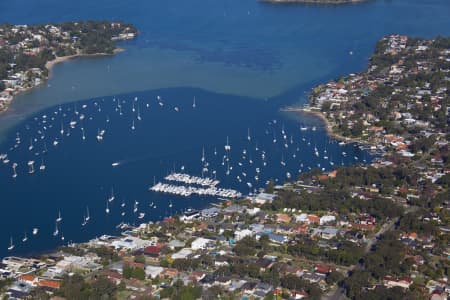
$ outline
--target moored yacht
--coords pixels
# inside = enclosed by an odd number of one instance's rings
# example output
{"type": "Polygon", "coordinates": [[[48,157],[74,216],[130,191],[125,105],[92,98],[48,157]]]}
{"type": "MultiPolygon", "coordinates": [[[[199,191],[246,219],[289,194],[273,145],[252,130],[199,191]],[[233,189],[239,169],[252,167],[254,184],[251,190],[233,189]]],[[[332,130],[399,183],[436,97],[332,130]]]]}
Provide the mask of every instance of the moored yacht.
{"type": "Polygon", "coordinates": [[[108,199],[108,202],[112,202],[115,198],[114,191],[112,187],[111,191],[111,195],[108,199]]]}
{"type": "Polygon", "coordinates": [[[40,171],[44,171],[46,168],[46,164],[45,166],[44,161],[45,160],[41,159],[41,163],[40,168],[39,166],[40,171]]]}
{"type": "Polygon", "coordinates": [[[29,162],[28,160],[29,172],[31,174],[35,173],[34,172],[34,161],[30,160],[29,162]]]}
{"type": "Polygon", "coordinates": [[[15,178],[18,176],[16,169],[18,165],[16,164],[18,163],[13,163],[12,166],[13,170],[13,174],[12,177],[15,178]]]}
{"type": "Polygon", "coordinates": [[[58,212],[58,219],[57,217],[56,222],[61,222],[62,220],[61,214],[59,210],[58,212]]]}
{"type": "Polygon", "coordinates": [[[55,222],[55,231],[53,232],[53,236],[57,236],[59,234],[58,223],[59,222],[55,222]]]}
{"type": "Polygon", "coordinates": [[[12,236],[10,239],[10,246],[8,247],[8,251],[9,251],[13,250],[15,246],[14,247],[12,236]]]}
{"type": "Polygon", "coordinates": [[[90,216],[89,209],[90,208],[86,207],[87,213],[85,219],[87,223],[90,219],[90,216]]]}

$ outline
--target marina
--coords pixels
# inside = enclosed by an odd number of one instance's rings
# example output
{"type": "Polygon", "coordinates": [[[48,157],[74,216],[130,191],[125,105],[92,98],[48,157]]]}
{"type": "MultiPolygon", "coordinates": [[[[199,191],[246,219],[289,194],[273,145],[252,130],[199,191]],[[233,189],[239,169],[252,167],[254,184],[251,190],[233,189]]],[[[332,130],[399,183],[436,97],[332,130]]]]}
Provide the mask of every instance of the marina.
{"type": "Polygon", "coordinates": [[[209,178],[199,177],[181,173],[172,173],[164,178],[165,180],[170,181],[180,182],[182,183],[199,185],[213,187],[219,184],[220,181],[209,178]]]}
{"type": "MultiPolygon", "coordinates": [[[[317,125],[300,124],[277,112],[270,106],[261,106],[253,118],[248,118],[250,111],[255,111],[251,99],[221,100],[226,96],[193,89],[179,89],[99,98],[55,107],[39,113],[29,119],[12,132],[0,151],[0,176],[4,182],[11,182],[8,188],[0,192],[4,196],[49,199],[45,207],[57,207],[56,222],[28,215],[27,224],[17,225],[11,234],[21,241],[24,234],[23,226],[39,229],[28,234],[27,244],[46,243],[61,244],[63,225],[65,241],[79,241],[87,234],[89,238],[97,232],[111,232],[117,223],[160,219],[188,207],[203,207],[216,198],[231,199],[253,193],[264,187],[269,180],[279,183],[296,178],[297,174],[316,168],[327,171],[335,165],[348,164],[371,160],[370,153],[351,144],[340,145],[335,141],[323,138],[324,134],[317,125]],[[241,119],[229,129],[219,125],[235,107],[242,107],[241,119]],[[216,116],[218,121],[212,124],[216,134],[212,136],[196,128],[208,122],[209,116],[216,116]],[[186,198],[184,202],[168,200],[171,195],[186,198]],[[82,183],[82,189],[66,185],[74,181],[82,183]],[[193,133],[182,136],[178,133],[180,127],[193,133]],[[60,177],[61,170],[71,170],[67,175],[60,177]],[[62,211],[72,211],[63,220],[62,211]],[[175,117],[176,125],[166,122],[175,117]],[[164,128],[161,132],[149,128],[164,128]],[[215,99],[205,103],[204,98],[215,99]],[[67,188],[55,188],[57,184],[67,188]]],[[[15,251],[26,251],[25,243],[15,245],[15,251]]],[[[41,211],[35,204],[29,203],[30,209],[41,211]]]]}
{"type": "Polygon", "coordinates": [[[194,194],[202,196],[210,196],[228,198],[238,198],[243,197],[241,193],[235,190],[231,189],[223,189],[212,186],[205,188],[201,188],[190,186],[183,186],[160,183],[158,183],[150,188],[151,191],[172,194],[181,196],[188,197],[194,194]]]}

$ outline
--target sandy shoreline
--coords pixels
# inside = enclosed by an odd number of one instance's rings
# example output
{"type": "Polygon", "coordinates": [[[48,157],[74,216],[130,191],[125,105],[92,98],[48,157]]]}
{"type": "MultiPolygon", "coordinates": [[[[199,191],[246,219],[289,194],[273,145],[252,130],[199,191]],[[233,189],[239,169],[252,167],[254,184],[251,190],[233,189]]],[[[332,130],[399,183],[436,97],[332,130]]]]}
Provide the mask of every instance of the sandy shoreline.
{"type": "Polygon", "coordinates": [[[52,68],[57,64],[67,61],[79,58],[88,57],[107,56],[111,56],[124,51],[126,50],[122,48],[117,48],[115,49],[114,49],[113,53],[104,53],[84,54],[77,54],[66,56],[57,57],[54,59],[50,61],[48,61],[45,65],[48,71],[48,75],[47,79],[50,78],[52,68]]]}
{"type": "Polygon", "coordinates": [[[334,132],[333,130],[333,126],[323,113],[319,111],[314,111],[308,108],[294,107],[290,107],[288,108],[282,109],[282,111],[293,112],[300,112],[309,114],[317,117],[322,120],[325,125],[325,128],[328,136],[334,139],[348,143],[369,144],[369,142],[367,141],[362,140],[354,138],[345,137],[341,135],[334,132]]]}
{"type": "Polygon", "coordinates": [[[44,83],[51,77],[52,73],[52,69],[55,65],[71,60],[79,58],[88,57],[111,56],[126,50],[122,48],[117,48],[111,53],[106,53],[84,54],[78,54],[66,56],[58,57],[50,61],[46,62],[45,67],[48,71],[48,76],[43,78],[42,79],[40,84],[38,85],[25,88],[22,88],[14,93],[11,100],[8,104],[4,109],[0,110],[0,114],[6,112],[16,96],[25,92],[27,92],[44,83]]]}

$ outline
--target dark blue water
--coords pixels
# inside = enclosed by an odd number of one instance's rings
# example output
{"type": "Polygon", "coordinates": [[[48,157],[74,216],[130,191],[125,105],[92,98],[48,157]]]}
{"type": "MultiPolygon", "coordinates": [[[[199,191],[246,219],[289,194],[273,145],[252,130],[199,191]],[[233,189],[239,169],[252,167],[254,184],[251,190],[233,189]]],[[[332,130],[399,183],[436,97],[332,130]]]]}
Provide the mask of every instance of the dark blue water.
{"type": "Polygon", "coordinates": [[[271,5],[252,0],[240,1],[140,1],[136,3],[115,0],[66,2],[51,0],[39,1],[22,0],[0,2],[0,21],[15,23],[41,23],[89,19],[122,20],[136,24],[141,34],[137,39],[119,44],[127,50],[117,56],[72,61],[56,66],[49,84],[17,97],[8,113],[0,117],[1,144],[0,153],[8,152],[11,162],[0,166],[0,198],[2,202],[1,219],[0,256],[6,255],[9,237],[13,236],[16,246],[12,253],[27,253],[49,249],[64,242],[52,235],[58,210],[62,213],[63,220],[59,228],[67,241],[82,241],[100,234],[113,231],[116,224],[123,221],[134,223],[138,221],[132,211],[133,201],[139,201],[139,210],[146,213],[145,220],[155,220],[188,207],[203,207],[214,199],[196,197],[184,198],[150,193],[147,188],[173,170],[184,168],[187,173],[200,176],[202,151],[204,147],[210,173],[214,170],[223,187],[237,189],[245,193],[250,192],[249,183],[255,188],[263,186],[265,181],[272,178],[281,182],[313,167],[329,169],[337,165],[369,161],[370,157],[356,146],[348,145],[344,147],[327,138],[318,120],[308,116],[296,116],[278,113],[278,109],[283,105],[305,101],[305,93],[316,84],[364,68],[377,40],[386,34],[396,33],[427,37],[450,34],[450,3],[446,0],[422,1],[418,0],[370,1],[361,4],[337,6],[295,5],[271,5]],[[67,136],[61,137],[60,128],[80,116],[75,114],[74,100],[78,111],[86,116],[83,122],[86,140],[82,140],[81,123],[67,136]],[[232,148],[229,163],[233,169],[226,175],[227,166],[222,162],[227,135],[232,148]],[[143,120],[138,121],[131,111],[133,98],[137,96],[143,120]],[[111,213],[107,216],[104,208],[112,187],[117,198],[110,204],[111,213]],[[116,95],[116,101],[125,101],[122,116],[116,110],[112,95],[116,95]],[[92,220],[87,226],[80,226],[88,205],[92,220]],[[104,141],[99,143],[95,137],[99,128],[106,130],[104,141]],[[29,160],[35,160],[36,173],[31,175],[27,173],[29,160]],[[18,178],[12,179],[12,162],[18,163],[18,178]],[[17,131],[21,137],[21,145],[12,149],[17,131]],[[300,126],[317,126],[317,130],[300,131],[300,126]],[[31,237],[32,227],[40,227],[39,236],[31,237]],[[28,232],[29,240],[25,245],[20,242],[24,232],[28,232]],[[156,95],[163,97],[164,107],[158,106],[156,95]],[[27,150],[31,139],[37,138],[32,151],[27,150]],[[43,172],[38,169],[43,158],[47,168],[43,172]],[[41,154],[45,140],[49,152],[41,154]],[[191,108],[194,95],[197,100],[197,108],[191,108]],[[110,164],[117,161],[122,163],[114,169],[110,164]],[[263,150],[266,157],[266,167],[261,159],[263,150]],[[255,180],[256,168],[260,169],[259,179],[255,180]],[[47,123],[43,123],[42,115],[48,115],[47,123]],[[60,141],[56,147],[52,145],[56,137],[60,141]],[[124,211],[120,206],[123,200],[127,204],[124,211]],[[319,158],[314,153],[314,147],[318,148],[319,158]],[[246,138],[250,128],[251,142],[246,138]],[[157,208],[148,207],[153,201],[157,208]],[[133,118],[136,129],[131,130],[133,118]]]}
{"type": "Polygon", "coordinates": [[[280,183],[312,168],[322,168],[328,170],[334,166],[371,160],[370,156],[354,145],[341,146],[335,141],[327,139],[320,126],[314,131],[317,122],[307,120],[300,123],[294,118],[287,118],[277,111],[269,101],[262,104],[260,100],[205,92],[197,89],[181,88],[144,92],[96,99],[57,106],[38,113],[16,128],[7,139],[6,147],[0,152],[7,152],[11,163],[0,165],[0,180],[2,184],[2,199],[12,199],[4,203],[9,208],[2,210],[0,217],[8,228],[3,237],[6,245],[10,234],[17,242],[17,251],[28,251],[61,244],[61,236],[53,237],[54,223],[60,209],[64,220],[58,228],[67,241],[82,241],[89,237],[112,231],[119,222],[136,223],[138,214],[133,213],[134,200],[138,201],[139,212],[146,212],[145,220],[157,220],[188,207],[204,207],[215,198],[209,197],[185,197],[162,195],[147,190],[151,185],[173,171],[184,172],[201,177],[203,166],[201,160],[203,148],[208,166],[205,175],[219,179],[221,187],[236,189],[246,194],[265,185],[266,181],[272,179],[280,183]],[[25,230],[29,233],[34,226],[40,228],[40,234],[24,244],[18,242],[25,230]],[[81,225],[87,206],[90,210],[91,221],[86,227],[81,225]],[[106,202],[113,188],[116,199],[109,203],[110,215],[105,214],[106,202]],[[231,147],[228,161],[224,159],[227,136],[231,147]],[[29,174],[28,161],[35,161],[35,173],[29,174]],[[99,142],[96,137],[100,130],[105,130],[104,139],[99,142]],[[17,163],[17,177],[13,178],[12,163],[17,163]],[[47,166],[44,171],[38,170],[42,162],[47,166]],[[76,121],[75,129],[69,126],[70,121],[76,121]],[[113,167],[113,162],[119,162],[119,166],[113,167]],[[20,143],[16,143],[16,137],[20,137],[20,143]],[[196,108],[192,107],[195,96],[196,108]],[[300,127],[309,127],[305,132],[300,127]],[[150,208],[152,202],[157,208],[150,208]],[[315,154],[315,147],[320,155],[315,154]]]}

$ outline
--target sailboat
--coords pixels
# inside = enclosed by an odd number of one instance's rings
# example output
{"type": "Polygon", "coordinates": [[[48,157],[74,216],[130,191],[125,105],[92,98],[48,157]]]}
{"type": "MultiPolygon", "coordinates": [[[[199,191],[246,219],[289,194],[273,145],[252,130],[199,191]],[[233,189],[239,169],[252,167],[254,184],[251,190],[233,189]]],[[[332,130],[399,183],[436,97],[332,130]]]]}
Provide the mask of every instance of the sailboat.
{"type": "Polygon", "coordinates": [[[57,217],[56,222],[61,222],[62,220],[62,218],[59,210],[58,215],[58,219],[57,217]]]}
{"type": "Polygon", "coordinates": [[[202,153],[201,162],[203,163],[205,160],[205,153],[204,148],[203,146],[202,153]]]}
{"type": "Polygon", "coordinates": [[[18,176],[17,173],[16,169],[17,165],[17,163],[13,163],[12,166],[13,170],[13,174],[12,177],[15,178],[18,176]]]}
{"type": "Polygon", "coordinates": [[[135,200],[133,212],[136,213],[138,209],[137,204],[139,203],[136,201],[135,200]]]}
{"type": "Polygon", "coordinates": [[[110,212],[109,205],[108,204],[108,200],[106,203],[106,209],[105,210],[108,215],[110,212]]]}
{"type": "Polygon", "coordinates": [[[15,246],[14,247],[12,236],[10,239],[10,246],[8,247],[8,251],[9,251],[13,250],[15,246]]]}
{"type": "Polygon", "coordinates": [[[86,208],[87,212],[85,219],[87,223],[90,219],[89,207],[88,209],[88,207],[86,208]]]}
{"type": "Polygon", "coordinates": [[[44,141],[43,145],[43,149],[42,153],[44,154],[48,152],[48,150],[46,142],[44,141]]]}
{"type": "Polygon", "coordinates": [[[55,222],[55,231],[53,232],[53,236],[57,236],[59,232],[58,226],[58,222],[55,222]]]}
{"type": "Polygon", "coordinates": [[[34,172],[34,161],[30,160],[32,161],[28,161],[29,171],[30,174],[33,174],[34,172]]]}
{"type": "Polygon", "coordinates": [[[114,191],[112,187],[111,191],[111,195],[108,199],[109,202],[112,202],[115,198],[114,191]]]}
{"type": "Polygon", "coordinates": [[[158,95],[157,97],[156,95],[156,99],[158,99],[158,102],[159,106],[163,106],[164,104],[163,102],[162,104],[161,98],[162,97],[158,95]]]}
{"type": "Polygon", "coordinates": [[[131,129],[134,130],[135,130],[135,124],[133,119],[131,129]]]}
{"type": "Polygon", "coordinates": [[[192,107],[195,108],[196,108],[196,99],[194,95],[194,97],[192,107]]]}
{"type": "Polygon", "coordinates": [[[31,137],[30,141],[30,145],[28,149],[29,149],[29,151],[33,150],[34,146],[33,145],[33,141],[31,137]]]}
{"type": "Polygon", "coordinates": [[[22,242],[24,242],[25,243],[28,239],[26,232],[25,231],[24,236],[22,240],[22,242]]]}
{"type": "Polygon", "coordinates": [[[100,129],[98,129],[98,133],[96,137],[98,141],[102,141],[103,139],[103,135],[101,133],[100,129]]]}
{"type": "Polygon", "coordinates": [[[41,164],[39,168],[42,172],[43,171],[46,169],[46,164],[45,166],[44,161],[45,160],[41,159],[41,164]]]}
{"type": "Polygon", "coordinates": [[[250,141],[251,140],[250,131],[249,127],[248,130],[247,140],[250,141]]]}
{"type": "Polygon", "coordinates": [[[61,234],[61,240],[64,241],[65,239],[63,234],[61,234]]]}
{"type": "Polygon", "coordinates": [[[230,151],[231,150],[231,146],[229,144],[229,139],[227,135],[227,142],[224,148],[225,148],[226,151],[230,151]]]}
{"type": "Polygon", "coordinates": [[[139,105],[138,104],[137,111],[137,118],[139,121],[142,120],[140,113],[139,105]]]}
{"type": "Polygon", "coordinates": [[[61,130],[60,131],[61,135],[64,135],[64,129],[62,121],[61,124],[61,130]]]}

